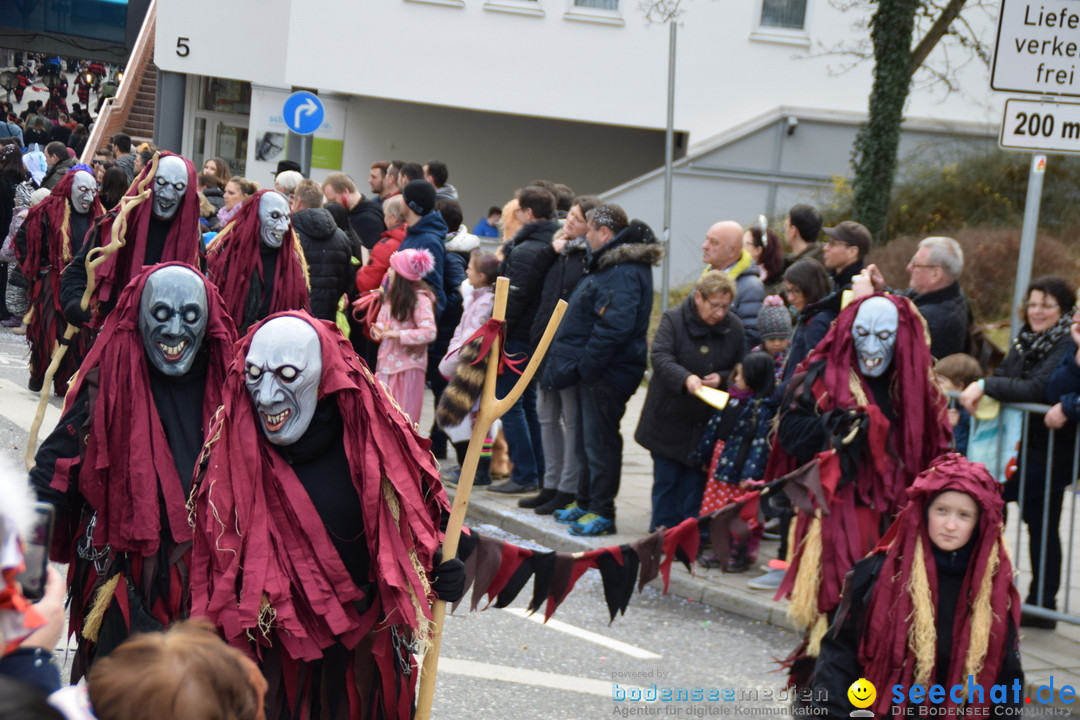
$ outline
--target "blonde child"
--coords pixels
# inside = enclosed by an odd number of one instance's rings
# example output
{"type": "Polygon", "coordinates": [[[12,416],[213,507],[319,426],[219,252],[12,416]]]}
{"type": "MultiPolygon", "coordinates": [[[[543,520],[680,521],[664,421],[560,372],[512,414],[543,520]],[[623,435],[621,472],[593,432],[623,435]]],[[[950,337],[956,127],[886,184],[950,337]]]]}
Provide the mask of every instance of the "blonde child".
{"type": "Polygon", "coordinates": [[[388,388],[391,395],[414,424],[419,422],[422,408],[427,360],[427,346],[436,338],[435,305],[434,295],[422,278],[433,269],[434,259],[428,251],[420,249],[406,249],[391,254],[387,276],[388,289],[376,322],[371,329],[372,339],[380,343],[377,364],[377,376],[388,388]]]}
{"type": "MultiPolygon", "coordinates": [[[[460,362],[459,350],[465,342],[491,318],[494,302],[494,283],[499,273],[499,261],[493,253],[479,249],[472,250],[466,272],[467,281],[472,290],[465,302],[462,316],[448,345],[447,353],[439,363],[439,370],[442,376],[449,380],[460,362]]],[[[463,464],[472,425],[472,413],[457,428],[444,428],[450,438],[457,455],[459,465],[463,464]],[[462,432],[470,433],[461,437],[462,432]]],[[[491,483],[490,472],[491,453],[489,441],[482,453],[473,485],[487,485],[491,483]]],[[[442,477],[450,485],[456,481],[457,473],[450,472],[442,477]]]]}

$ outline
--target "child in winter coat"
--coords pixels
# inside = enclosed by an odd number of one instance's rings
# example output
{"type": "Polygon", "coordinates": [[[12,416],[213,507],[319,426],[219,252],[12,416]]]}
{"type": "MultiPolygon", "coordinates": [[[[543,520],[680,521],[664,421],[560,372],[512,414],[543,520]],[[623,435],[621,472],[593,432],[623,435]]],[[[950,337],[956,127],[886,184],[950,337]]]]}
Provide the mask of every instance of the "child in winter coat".
{"type": "MultiPolygon", "coordinates": [[[[935,377],[941,390],[959,392],[983,376],[983,370],[975,358],[962,352],[943,357],[934,364],[935,377]]],[[[970,431],[971,416],[960,404],[958,399],[954,397],[948,401],[948,419],[954,433],[954,447],[958,453],[966,455],[970,431]]]]}
{"type": "MultiPolygon", "coordinates": [[[[439,373],[449,381],[460,362],[459,349],[491,318],[494,302],[494,283],[498,276],[500,263],[493,253],[476,248],[472,251],[466,271],[467,282],[472,289],[464,304],[463,314],[448,345],[448,351],[439,364],[439,373]]],[[[459,465],[463,464],[468,445],[475,413],[471,411],[463,423],[452,428],[444,428],[456,452],[459,465]]],[[[491,484],[490,471],[491,452],[489,439],[482,452],[473,485],[487,485],[491,484]]],[[[454,484],[457,477],[456,473],[443,474],[444,483],[454,484]]]]}
{"type": "Polygon", "coordinates": [[[387,277],[389,286],[377,320],[371,329],[372,339],[380,343],[376,374],[389,390],[391,395],[414,424],[419,422],[422,407],[427,361],[427,346],[436,338],[435,297],[422,278],[434,268],[434,259],[428,251],[421,249],[407,249],[392,254],[387,277]]]}
{"type": "Polygon", "coordinates": [[[779,295],[770,295],[764,299],[757,321],[757,329],[762,344],[752,348],[751,352],[764,352],[773,357],[775,368],[775,381],[778,385],[782,381],[784,368],[786,364],[791,344],[793,329],[791,313],[779,295]]]}
{"type": "MultiPolygon", "coordinates": [[[[695,453],[708,467],[706,486],[699,516],[705,516],[737,500],[762,479],[769,456],[771,423],[777,407],[772,396],[775,381],[773,356],[756,351],[747,355],[735,369],[731,397],[726,407],[711,418],[695,453]]],[[[720,558],[714,553],[704,553],[698,562],[705,568],[726,567],[727,572],[743,572],[753,563],[762,532],[761,524],[751,520],[752,537],[746,542],[731,542],[731,558],[720,558]]]]}

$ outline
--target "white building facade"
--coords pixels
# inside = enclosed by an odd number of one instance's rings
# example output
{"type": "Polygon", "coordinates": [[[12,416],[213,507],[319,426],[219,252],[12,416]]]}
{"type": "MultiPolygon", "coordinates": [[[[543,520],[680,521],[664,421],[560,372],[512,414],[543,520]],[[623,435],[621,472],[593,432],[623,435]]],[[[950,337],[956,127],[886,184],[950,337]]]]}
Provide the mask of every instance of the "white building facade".
{"type": "MultiPolygon", "coordinates": [[[[313,140],[312,177],[342,168],[366,191],[367,168],[374,160],[446,161],[470,223],[511,197],[513,190],[538,176],[566,183],[580,193],[603,193],[635,181],[663,165],[668,86],[669,27],[649,22],[635,0],[230,0],[159,0],[155,60],[159,69],[187,77],[183,152],[198,161],[209,155],[232,156],[247,176],[263,183],[284,152],[285,132],[280,107],[294,88],[316,91],[327,107],[326,121],[313,140]]],[[[739,128],[758,131],[762,120],[791,107],[858,118],[865,115],[871,84],[870,60],[843,71],[853,60],[827,52],[865,37],[870,4],[858,11],[842,11],[830,0],[683,0],[677,39],[674,112],[678,159],[716,147],[718,139],[737,140],[739,128]]],[[[987,72],[980,62],[967,62],[954,77],[960,91],[947,94],[940,86],[914,89],[909,99],[906,116],[949,132],[950,126],[991,130],[1000,119],[1001,103],[989,89],[987,72]]],[[[842,172],[850,155],[852,131],[837,135],[832,146],[803,149],[807,162],[825,152],[839,160],[824,167],[782,167],[806,176],[842,172]]],[[[715,215],[748,221],[764,210],[716,199],[715,215]]],[[[740,159],[747,170],[775,171],[774,153],[740,159]]],[[[991,28],[995,17],[967,17],[976,27],[991,28]]],[[[774,191],[768,197],[785,203],[792,194],[774,191]]],[[[940,65],[944,47],[929,58],[940,65]]]]}

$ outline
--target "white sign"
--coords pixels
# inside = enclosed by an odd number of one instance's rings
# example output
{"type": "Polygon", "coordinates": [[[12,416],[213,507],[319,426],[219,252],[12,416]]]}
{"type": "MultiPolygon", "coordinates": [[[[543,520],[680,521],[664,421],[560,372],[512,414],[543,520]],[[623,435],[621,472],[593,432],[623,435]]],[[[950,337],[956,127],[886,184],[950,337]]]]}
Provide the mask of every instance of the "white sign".
{"type": "Polygon", "coordinates": [[[1080,96],[1080,4],[1080,0],[1002,0],[991,78],[992,90],[1049,95],[1080,96]]]}
{"type": "Polygon", "coordinates": [[[1080,153],[1080,103],[1054,103],[1031,100],[1009,99],[1006,103],[999,144],[1004,149],[1044,151],[1058,153],[1080,153]]]}

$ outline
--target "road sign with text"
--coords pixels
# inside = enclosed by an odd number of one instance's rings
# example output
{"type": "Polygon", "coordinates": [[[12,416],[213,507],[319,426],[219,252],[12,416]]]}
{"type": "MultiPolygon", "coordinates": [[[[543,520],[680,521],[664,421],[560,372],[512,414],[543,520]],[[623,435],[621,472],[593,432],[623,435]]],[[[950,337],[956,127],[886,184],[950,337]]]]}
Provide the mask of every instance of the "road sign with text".
{"type": "Polygon", "coordinates": [[[998,144],[1005,149],[1040,151],[1059,153],[1080,153],[1080,103],[1041,102],[1036,100],[1008,99],[998,144]]]}
{"type": "Polygon", "coordinates": [[[1001,0],[1001,5],[991,77],[992,90],[1047,95],[1080,96],[1080,0],[1001,0]]]}

